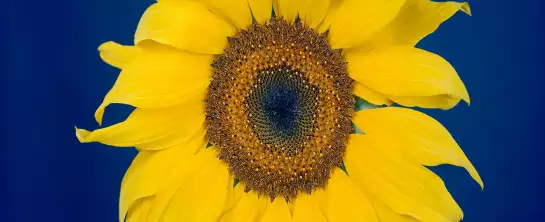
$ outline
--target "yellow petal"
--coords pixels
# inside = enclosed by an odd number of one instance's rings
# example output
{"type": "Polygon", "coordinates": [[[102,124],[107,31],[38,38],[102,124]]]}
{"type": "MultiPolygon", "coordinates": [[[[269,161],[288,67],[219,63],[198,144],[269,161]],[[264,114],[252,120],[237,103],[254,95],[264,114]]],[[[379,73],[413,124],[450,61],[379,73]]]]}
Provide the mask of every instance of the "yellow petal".
{"type": "Polygon", "coordinates": [[[441,108],[439,109],[447,110],[452,108],[457,105],[461,101],[458,99],[454,99],[448,95],[437,95],[435,96],[409,97],[403,97],[389,96],[389,99],[400,105],[408,107],[436,108],[441,108]]]}
{"type": "Polygon", "coordinates": [[[378,221],[376,214],[366,195],[359,189],[343,171],[338,168],[336,168],[332,173],[326,188],[326,197],[320,202],[322,210],[328,221],[332,222],[357,221],[378,221]]]}
{"type": "Polygon", "coordinates": [[[223,0],[204,0],[203,2],[209,7],[212,12],[217,15],[225,18],[233,24],[240,29],[244,29],[248,27],[252,22],[252,17],[249,5],[247,0],[231,0],[227,1],[223,0]]]}
{"type": "MultiPolygon", "coordinates": [[[[135,158],[124,176],[121,186],[119,205],[119,220],[123,221],[128,210],[135,207],[140,208],[138,205],[142,203],[137,201],[143,198],[153,197],[155,203],[155,196],[160,189],[167,184],[167,178],[180,175],[178,171],[191,159],[195,152],[206,145],[203,137],[199,138],[195,138],[193,141],[167,149],[156,151],[141,150],[135,158]]],[[[145,211],[147,215],[151,209],[145,211]]]]}
{"type": "Polygon", "coordinates": [[[137,147],[141,149],[149,149],[153,150],[167,148],[185,142],[198,133],[204,131],[204,120],[205,118],[203,97],[198,97],[182,104],[172,107],[161,109],[143,109],[137,108],[133,112],[125,121],[111,126],[91,131],[76,128],[76,135],[79,141],[83,143],[92,142],[98,142],[112,146],[125,147],[137,147]]]}
{"type": "MultiPolygon", "coordinates": [[[[174,172],[166,178],[162,179],[165,181],[155,195],[155,205],[151,210],[146,221],[170,221],[164,219],[166,211],[174,197],[177,196],[177,192],[182,189],[184,183],[194,184],[197,177],[202,180],[202,172],[207,172],[207,174],[210,178],[205,180],[214,179],[214,176],[210,176],[210,172],[219,172],[216,164],[211,162],[218,161],[216,148],[209,147],[205,149],[202,149],[199,153],[184,161],[178,162],[178,166],[174,167],[174,172]]],[[[202,195],[207,199],[196,201],[195,205],[200,205],[210,200],[206,194],[202,195]]],[[[214,182],[220,184],[224,183],[224,175],[221,173],[218,174],[218,180],[214,182]]],[[[219,198],[221,194],[218,188],[212,188],[211,192],[217,194],[219,198]]],[[[213,208],[209,213],[217,213],[217,209],[213,208]]],[[[175,216],[176,212],[170,212],[167,216],[175,216]]],[[[186,200],[177,200],[176,203],[182,203],[186,200]]],[[[210,203],[210,206],[217,207],[216,203],[210,203]]],[[[189,212],[184,212],[180,215],[187,215],[189,212]]],[[[223,207],[223,202],[220,203],[223,207]]],[[[206,187],[213,186],[214,185],[210,185],[206,187]]],[[[200,215],[203,212],[199,212],[200,215]]]]}
{"type": "Polygon", "coordinates": [[[380,93],[374,91],[370,89],[364,85],[358,82],[354,82],[354,94],[372,104],[377,105],[391,105],[392,103],[388,98],[387,96],[380,93]]]}
{"type": "Polygon", "coordinates": [[[468,4],[464,2],[454,2],[450,1],[446,2],[436,2],[428,0],[407,0],[405,4],[402,8],[398,16],[389,24],[381,30],[373,35],[366,41],[362,47],[368,49],[392,45],[407,45],[414,46],[422,39],[433,32],[445,21],[451,17],[457,12],[461,10],[470,15],[471,14],[470,9],[468,4]]]}
{"type": "Polygon", "coordinates": [[[267,21],[269,21],[270,18],[272,14],[273,2],[272,0],[248,0],[248,3],[251,9],[252,14],[254,18],[258,23],[263,24],[267,21]]]}
{"type": "Polygon", "coordinates": [[[302,21],[309,27],[314,29],[322,22],[329,10],[330,6],[332,0],[307,0],[302,2],[302,7],[299,7],[298,11],[302,21]]]}
{"type": "Polygon", "coordinates": [[[330,0],[299,0],[295,1],[291,0],[277,0],[275,5],[276,7],[275,9],[285,18],[289,21],[293,21],[298,14],[302,22],[311,28],[315,28],[321,23],[328,11],[330,6],[330,0]]]}
{"type": "Polygon", "coordinates": [[[114,42],[110,41],[104,43],[99,46],[98,50],[103,61],[104,61],[112,66],[116,67],[121,69],[127,66],[129,62],[133,61],[136,58],[141,55],[142,51],[139,47],[135,46],[124,46],[114,42]]]}
{"type": "Polygon", "coordinates": [[[160,108],[172,106],[183,102],[189,99],[205,93],[211,77],[212,69],[210,65],[213,59],[211,55],[206,55],[196,54],[179,50],[166,46],[151,42],[147,42],[140,47],[145,51],[140,56],[124,68],[120,74],[115,84],[105,97],[103,102],[95,112],[95,118],[100,125],[101,123],[105,108],[110,104],[115,103],[127,104],[139,108],[160,108]]]}
{"type": "MultiPolygon", "coordinates": [[[[463,213],[446,188],[442,180],[436,175],[428,169],[421,165],[410,161],[404,156],[402,152],[391,152],[392,146],[389,141],[396,140],[390,137],[380,137],[376,135],[370,135],[352,134],[347,147],[344,162],[347,171],[353,181],[362,189],[398,214],[408,215],[422,221],[460,221],[463,217],[463,213]]],[[[404,148],[408,148],[413,146],[413,144],[407,143],[399,143],[404,148]]]]}
{"type": "Polygon", "coordinates": [[[360,45],[372,34],[380,30],[396,17],[405,0],[344,0],[336,11],[332,21],[329,34],[330,38],[330,43],[333,48],[348,48],[360,45]]]}
{"type": "Polygon", "coordinates": [[[318,204],[318,199],[315,194],[315,193],[319,191],[315,191],[311,194],[303,194],[299,196],[294,200],[293,207],[293,220],[297,222],[306,222],[310,221],[315,222],[326,222],[327,220],[321,211],[318,204]]]}
{"type": "Polygon", "coordinates": [[[227,37],[232,36],[235,32],[235,28],[231,26],[228,22],[216,16],[200,1],[162,1],[149,7],[143,15],[141,19],[135,34],[135,45],[144,40],[149,39],[164,44],[197,53],[216,54],[220,54],[227,45],[227,37]]]}
{"type": "Polygon", "coordinates": [[[299,1],[281,0],[274,0],[273,3],[274,9],[276,14],[283,17],[286,20],[290,22],[294,21],[298,14],[297,10],[299,3],[300,5],[299,1]]]}
{"type": "Polygon", "coordinates": [[[278,197],[274,199],[274,200],[267,208],[262,217],[260,221],[263,222],[279,222],[277,221],[287,222],[292,221],[291,214],[285,199],[282,197],[278,197]]]}
{"type": "Polygon", "coordinates": [[[357,112],[353,121],[366,135],[375,137],[390,138],[391,142],[395,142],[399,144],[406,144],[406,146],[397,146],[387,147],[394,152],[400,152],[419,164],[430,166],[434,166],[442,164],[449,164],[464,167],[477,183],[478,182],[483,187],[483,183],[478,173],[451,135],[440,123],[425,114],[411,109],[395,107],[388,107],[386,108],[370,109],[357,112]]]}
{"type": "MultiPolygon", "coordinates": [[[[242,183],[244,182],[239,181],[239,182],[233,189],[229,189],[227,198],[224,209],[222,215],[222,217],[228,212],[232,210],[246,193],[244,191],[246,186],[242,183]]],[[[229,180],[234,182],[234,180],[233,175],[230,176],[233,177],[229,180]]]]}
{"type": "Polygon", "coordinates": [[[334,20],[337,11],[343,0],[330,0],[329,8],[323,18],[321,23],[316,27],[316,32],[317,30],[320,34],[330,29],[331,25],[334,20]]]}
{"type": "MultiPolygon", "coordinates": [[[[463,83],[459,77],[455,69],[443,58],[435,54],[419,49],[408,46],[395,46],[373,50],[367,53],[358,53],[348,52],[344,54],[348,64],[348,69],[349,73],[352,78],[368,87],[372,90],[383,94],[395,97],[422,97],[447,96],[454,100],[464,100],[469,104],[469,95],[463,83]]],[[[429,101],[424,101],[417,106],[430,106],[429,101]]]]}
{"type": "Polygon", "coordinates": [[[125,220],[122,220],[125,218],[120,218],[120,222],[138,222],[145,221],[147,218],[148,214],[153,206],[153,205],[155,201],[154,197],[145,197],[147,198],[142,198],[135,202],[133,207],[130,209],[128,214],[127,215],[125,220]]]}
{"type": "Polygon", "coordinates": [[[264,196],[259,197],[254,191],[250,191],[243,195],[234,207],[221,218],[220,221],[225,222],[235,222],[258,221],[264,213],[270,203],[270,199],[264,196]]]}
{"type": "Polygon", "coordinates": [[[378,202],[379,201],[372,201],[373,205],[374,208],[377,213],[377,217],[379,218],[379,222],[380,221],[390,222],[388,221],[396,222],[421,222],[412,217],[407,215],[399,214],[395,212],[383,204],[378,202]]]}
{"type": "Polygon", "coordinates": [[[222,212],[227,197],[228,189],[233,189],[228,170],[227,165],[214,155],[209,155],[204,161],[202,169],[194,174],[189,176],[185,181],[181,183],[177,191],[164,211],[162,221],[179,221],[196,222],[217,221],[222,212]]]}

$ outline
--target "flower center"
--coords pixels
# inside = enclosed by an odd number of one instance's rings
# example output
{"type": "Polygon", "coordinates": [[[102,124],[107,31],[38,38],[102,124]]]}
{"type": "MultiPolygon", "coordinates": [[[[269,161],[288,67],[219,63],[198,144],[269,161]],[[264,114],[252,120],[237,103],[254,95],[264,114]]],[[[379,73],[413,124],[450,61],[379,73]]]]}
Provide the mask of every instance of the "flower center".
{"type": "Polygon", "coordinates": [[[248,119],[253,126],[253,130],[264,144],[270,145],[273,149],[280,148],[281,152],[293,154],[296,151],[300,150],[300,144],[304,143],[306,138],[313,136],[315,125],[315,119],[317,107],[315,101],[317,94],[316,87],[305,83],[298,72],[286,67],[277,69],[259,71],[255,90],[252,91],[247,98],[248,110],[248,119]]]}
{"type": "Polygon", "coordinates": [[[229,45],[222,54],[217,57],[212,64],[214,71],[206,99],[206,120],[208,140],[218,148],[220,158],[228,164],[230,169],[248,188],[271,198],[278,196],[292,198],[301,192],[309,193],[316,188],[323,187],[329,178],[330,170],[341,163],[348,136],[352,130],[351,120],[354,110],[354,97],[352,93],[352,81],[349,77],[340,51],[331,49],[323,35],[319,35],[313,30],[303,26],[299,21],[292,23],[274,17],[268,24],[254,24],[248,29],[229,39],[229,45]]]}

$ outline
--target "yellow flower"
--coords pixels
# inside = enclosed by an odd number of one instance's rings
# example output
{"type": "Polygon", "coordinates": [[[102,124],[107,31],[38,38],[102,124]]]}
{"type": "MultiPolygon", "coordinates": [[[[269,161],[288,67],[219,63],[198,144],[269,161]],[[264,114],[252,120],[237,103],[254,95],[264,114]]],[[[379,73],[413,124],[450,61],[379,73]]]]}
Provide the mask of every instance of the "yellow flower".
{"type": "Polygon", "coordinates": [[[103,61],[122,70],[115,84],[96,112],[95,118],[100,125],[106,107],[113,103],[129,104],[137,109],[123,122],[93,131],[75,129],[80,142],[99,142],[113,146],[138,148],[139,152],[126,174],[121,185],[119,221],[444,221],[460,221],[464,215],[439,177],[425,167],[448,164],[464,167],[482,187],[483,183],[475,169],[446,129],[431,117],[409,108],[391,107],[393,103],[407,107],[450,109],[463,100],[469,103],[468,92],[453,67],[439,56],[413,46],[459,10],[470,13],[467,3],[416,0],[161,0],[147,9],[138,25],[133,46],[124,46],[110,41],[98,47],[103,61]],[[354,111],[356,96],[380,107],[354,111]]]}

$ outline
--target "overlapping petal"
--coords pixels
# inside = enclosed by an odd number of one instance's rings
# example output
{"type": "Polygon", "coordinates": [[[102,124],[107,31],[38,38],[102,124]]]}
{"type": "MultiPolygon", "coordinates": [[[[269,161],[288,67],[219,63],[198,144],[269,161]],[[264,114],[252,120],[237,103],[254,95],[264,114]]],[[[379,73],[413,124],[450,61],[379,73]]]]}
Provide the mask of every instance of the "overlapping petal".
{"type": "Polygon", "coordinates": [[[291,214],[286,201],[283,197],[277,197],[272,201],[264,212],[263,215],[260,220],[262,222],[278,222],[276,221],[288,222],[293,221],[291,217],[291,214]]]}
{"type": "Polygon", "coordinates": [[[163,179],[164,182],[155,195],[155,203],[148,216],[148,221],[171,221],[166,218],[187,218],[187,221],[199,221],[198,218],[207,219],[217,218],[223,209],[219,209],[222,204],[228,189],[229,177],[223,173],[228,170],[225,166],[221,167],[218,165],[224,165],[220,160],[216,158],[217,152],[215,148],[211,147],[202,150],[197,154],[182,163],[177,164],[182,166],[174,168],[173,176],[163,179]],[[215,198],[199,192],[203,196],[200,200],[198,196],[188,194],[185,192],[195,192],[192,190],[183,190],[187,186],[205,186],[209,189],[210,194],[216,194],[215,198]],[[193,201],[201,210],[190,208],[182,209],[176,208],[177,204],[182,204],[193,201]],[[199,184],[204,177],[208,181],[216,177],[209,175],[214,172],[218,174],[213,183],[205,185],[199,184]],[[208,205],[211,207],[210,215],[202,215],[206,212],[201,211],[208,205]],[[185,193],[185,197],[180,197],[180,192],[185,193]],[[175,207],[177,211],[174,211],[175,207]]]}
{"type": "Polygon", "coordinates": [[[320,203],[321,210],[324,214],[328,221],[333,222],[354,221],[377,222],[376,212],[374,210],[369,200],[366,196],[346,174],[341,169],[337,168],[333,170],[333,171],[326,187],[325,193],[324,197],[321,198],[320,203]]]}
{"type": "MultiPolygon", "coordinates": [[[[225,20],[213,14],[208,7],[203,1],[162,1],[149,7],[143,15],[141,19],[135,34],[135,45],[145,40],[153,40],[160,43],[196,53],[217,54],[222,53],[227,43],[227,37],[235,34],[236,28],[232,26],[225,20]]],[[[226,5],[222,3],[217,5],[219,8],[226,5]]],[[[221,8],[222,12],[229,9],[221,8]]],[[[232,6],[238,9],[239,6],[232,6]]],[[[232,15],[230,11],[228,15],[232,15]]]]}
{"type": "Polygon", "coordinates": [[[225,219],[224,216],[229,212],[236,206],[243,196],[247,195],[244,191],[246,187],[242,182],[238,182],[235,186],[234,181],[234,175],[232,175],[231,181],[233,181],[234,188],[228,190],[227,198],[226,200],[224,209],[220,218],[225,219]]]}
{"type": "MultiPolygon", "coordinates": [[[[398,214],[407,215],[422,221],[460,221],[463,217],[463,213],[446,188],[442,180],[432,172],[421,165],[413,162],[404,157],[402,152],[392,152],[393,146],[388,141],[393,139],[370,134],[370,135],[353,134],[348,145],[344,161],[347,170],[351,180],[353,181],[362,189],[398,214]]],[[[418,145],[405,142],[402,146],[408,149],[418,145]]]]}
{"type": "Polygon", "coordinates": [[[389,99],[402,105],[411,106],[417,106],[427,108],[438,108],[447,109],[451,108],[461,100],[470,102],[469,95],[463,83],[455,70],[448,61],[437,55],[427,51],[407,46],[394,46],[378,49],[367,52],[347,52],[343,55],[348,63],[348,70],[350,75],[353,79],[374,91],[389,96],[389,99]]]}
{"type": "Polygon", "coordinates": [[[110,41],[100,45],[98,49],[100,56],[102,60],[114,67],[121,69],[125,68],[129,64],[141,55],[143,50],[139,47],[135,46],[126,46],[110,41]]]}
{"type": "Polygon", "coordinates": [[[253,17],[258,23],[263,24],[271,18],[273,6],[273,0],[248,0],[248,3],[251,9],[251,10],[253,17]]]}
{"type": "Polygon", "coordinates": [[[233,189],[228,170],[227,165],[216,157],[217,153],[213,151],[214,147],[210,147],[198,154],[204,153],[202,169],[190,175],[178,186],[177,190],[168,203],[162,216],[160,221],[179,221],[198,222],[217,221],[222,213],[229,189],[233,189]]]}
{"type": "Polygon", "coordinates": [[[76,136],[80,142],[98,142],[109,145],[121,147],[137,147],[141,149],[145,149],[154,150],[166,148],[185,142],[197,134],[204,132],[204,124],[205,114],[203,96],[192,99],[179,105],[167,108],[159,109],[144,109],[138,108],[133,111],[126,120],[120,123],[93,131],[89,131],[76,128],[76,136]]]}
{"type": "Polygon", "coordinates": [[[298,15],[298,6],[299,6],[301,2],[299,1],[279,0],[274,0],[273,3],[275,12],[289,22],[293,22],[298,15]]]}
{"type": "MultiPolygon", "coordinates": [[[[95,112],[95,118],[100,125],[106,107],[110,104],[115,103],[127,104],[139,108],[152,108],[154,109],[167,107],[182,103],[189,99],[203,95],[211,77],[212,69],[210,65],[213,58],[211,55],[205,55],[192,53],[175,49],[171,47],[148,41],[138,46],[141,52],[139,56],[135,58],[123,66],[123,69],[114,85],[105,97],[103,102],[95,112]]],[[[101,46],[102,49],[101,54],[109,55],[120,54],[125,54],[117,52],[120,46],[112,47],[101,46]],[[107,50],[112,48],[114,51],[107,50]]],[[[105,43],[105,45],[110,45],[113,43],[105,43]]]]}
{"type": "Polygon", "coordinates": [[[293,220],[297,222],[305,222],[309,221],[318,222],[326,222],[327,219],[320,209],[319,203],[320,199],[324,194],[322,190],[317,190],[310,194],[302,194],[296,198],[293,202],[293,220]]]}
{"type": "Polygon", "coordinates": [[[379,221],[390,222],[390,221],[395,222],[422,222],[412,217],[412,216],[400,214],[395,212],[383,204],[378,201],[374,200],[376,201],[371,201],[373,202],[373,206],[376,212],[377,212],[377,216],[379,219],[379,221]]]}
{"type": "Polygon", "coordinates": [[[234,24],[237,28],[242,29],[248,28],[248,27],[252,22],[252,16],[248,2],[248,0],[231,0],[227,1],[223,0],[203,0],[203,1],[213,13],[219,16],[224,18],[234,24]]]}
{"type": "Polygon", "coordinates": [[[297,16],[299,16],[302,22],[306,25],[311,28],[316,28],[322,21],[328,12],[330,7],[331,0],[300,0],[296,1],[290,0],[275,0],[275,10],[284,18],[289,21],[294,21],[297,16]]]}
{"type": "Polygon", "coordinates": [[[394,96],[387,97],[392,101],[398,104],[402,105],[406,107],[410,107],[433,108],[439,108],[445,110],[451,109],[459,103],[461,99],[456,99],[451,97],[450,95],[442,94],[443,95],[425,96],[413,96],[415,97],[408,96],[404,97],[394,96]]]}
{"type": "Polygon", "coordinates": [[[335,16],[339,7],[343,1],[344,0],[330,0],[329,8],[322,21],[316,28],[316,29],[319,33],[323,33],[329,30],[333,21],[334,21],[335,16]]]}
{"type": "Polygon", "coordinates": [[[343,0],[328,20],[331,19],[331,24],[329,33],[330,39],[330,43],[333,48],[348,48],[360,45],[372,34],[379,31],[393,20],[397,15],[405,1],[406,0],[343,0]]]}
{"type": "Polygon", "coordinates": [[[428,35],[432,33],[445,21],[452,17],[456,12],[461,11],[471,15],[469,4],[462,2],[455,2],[451,1],[443,2],[437,2],[429,0],[407,0],[395,19],[379,31],[373,34],[360,46],[353,49],[348,49],[348,51],[363,51],[381,47],[385,47],[395,45],[404,45],[415,46],[421,40],[428,35]]]}
{"type": "Polygon", "coordinates": [[[120,222],[124,220],[126,222],[139,222],[147,220],[147,217],[155,202],[155,198],[153,196],[149,197],[142,198],[133,203],[134,206],[130,209],[126,216],[126,218],[120,218],[120,222]]]}
{"type": "Polygon", "coordinates": [[[388,107],[386,108],[370,109],[357,112],[353,122],[369,137],[384,141],[384,151],[388,151],[409,157],[415,163],[430,166],[434,166],[442,164],[449,164],[457,166],[464,167],[469,173],[482,187],[483,183],[478,173],[467,157],[447,130],[438,122],[432,118],[420,112],[411,109],[394,107],[388,107]]]}
{"type": "Polygon", "coordinates": [[[247,193],[243,194],[233,207],[221,217],[220,222],[230,222],[249,221],[247,222],[259,221],[263,215],[270,203],[270,199],[264,196],[258,196],[254,191],[250,191],[247,193]]]}
{"type": "Polygon", "coordinates": [[[361,83],[357,82],[354,82],[354,86],[353,91],[355,95],[360,97],[370,103],[376,105],[391,105],[392,101],[388,98],[388,96],[377,92],[370,89],[361,83]]]}
{"type": "Polygon", "coordinates": [[[177,176],[183,177],[183,172],[188,173],[197,168],[187,165],[194,162],[194,156],[197,151],[203,149],[206,145],[203,134],[201,137],[195,137],[192,141],[167,149],[157,151],[141,150],[135,158],[124,176],[121,187],[119,206],[119,220],[122,221],[129,210],[128,217],[137,218],[147,218],[153,209],[148,206],[139,206],[142,204],[147,205],[151,202],[156,206],[156,195],[163,187],[168,185],[168,181],[177,176]]]}

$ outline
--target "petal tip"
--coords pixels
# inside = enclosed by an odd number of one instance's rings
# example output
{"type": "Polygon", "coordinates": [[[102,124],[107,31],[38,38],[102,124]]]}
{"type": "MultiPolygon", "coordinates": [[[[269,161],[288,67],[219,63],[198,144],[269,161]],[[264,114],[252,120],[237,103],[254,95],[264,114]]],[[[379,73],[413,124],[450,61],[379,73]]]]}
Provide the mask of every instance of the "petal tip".
{"type": "Polygon", "coordinates": [[[467,15],[472,16],[471,8],[470,7],[468,3],[467,2],[463,2],[461,7],[460,10],[467,14],[467,15]]]}
{"type": "Polygon", "coordinates": [[[483,181],[478,174],[477,174],[475,178],[476,181],[479,185],[481,189],[481,191],[484,191],[484,183],[483,181]]]}
{"type": "Polygon", "coordinates": [[[466,102],[468,106],[471,104],[471,100],[469,94],[468,95],[467,90],[465,94],[462,98],[462,100],[466,102]]]}
{"type": "Polygon", "coordinates": [[[90,133],[90,132],[84,129],[80,129],[75,126],[74,125],[76,136],[79,142],[82,143],[88,142],[87,138],[90,133]]]}
{"type": "Polygon", "coordinates": [[[484,185],[483,181],[477,181],[477,182],[479,185],[481,189],[481,191],[484,191],[484,185]]]}
{"type": "Polygon", "coordinates": [[[459,81],[458,80],[459,84],[460,85],[458,90],[457,91],[458,93],[453,94],[456,99],[457,96],[457,98],[462,100],[466,102],[468,105],[469,106],[471,102],[470,96],[468,91],[466,87],[462,81],[460,79],[459,81]]]}
{"type": "Polygon", "coordinates": [[[103,43],[98,47],[98,51],[101,52],[105,51],[113,47],[118,46],[119,46],[119,44],[112,41],[108,41],[103,43]]]}
{"type": "Polygon", "coordinates": [[[484,183],[482,179],[477,171],[474,166],[469,163],[469,166],[465,166],[466,170],[468,171],[470,175],[474,180],[474,181],[478,183],[481,189],[481,191],[484,190],[484,183]]]}

